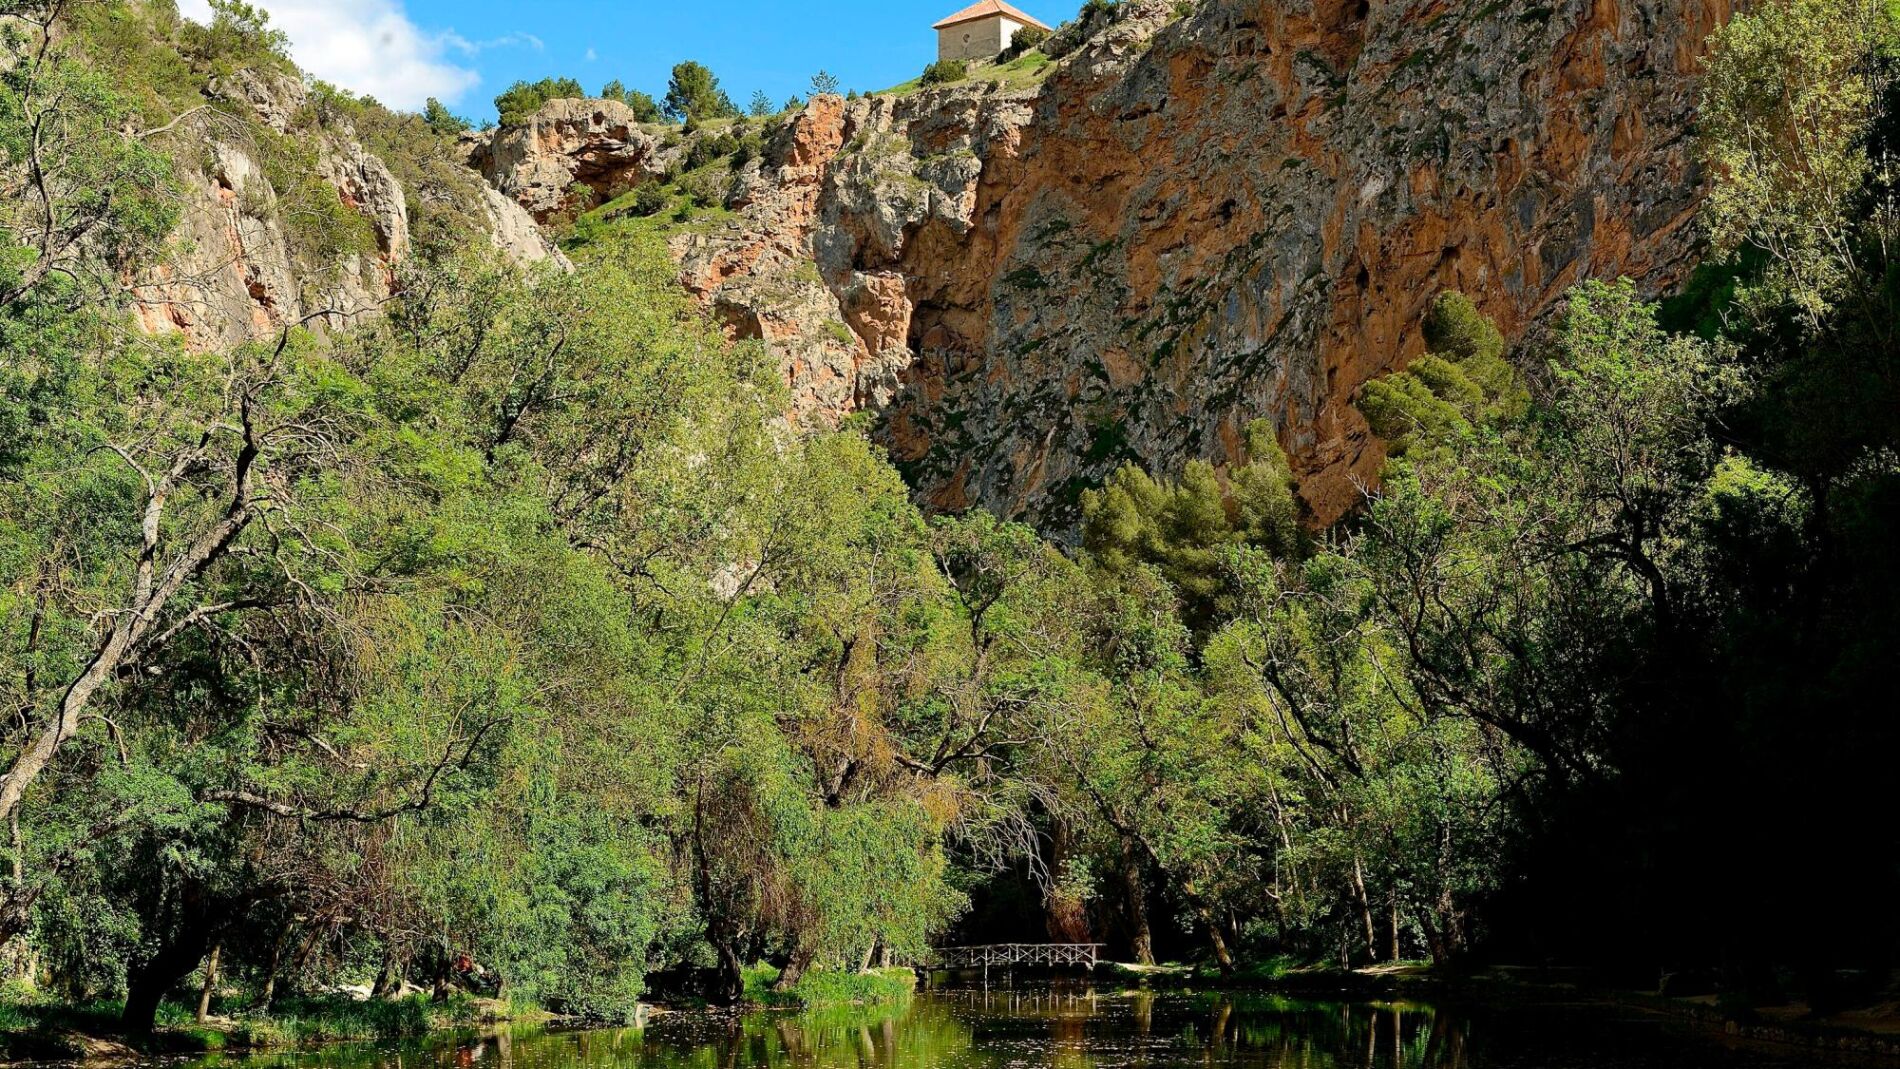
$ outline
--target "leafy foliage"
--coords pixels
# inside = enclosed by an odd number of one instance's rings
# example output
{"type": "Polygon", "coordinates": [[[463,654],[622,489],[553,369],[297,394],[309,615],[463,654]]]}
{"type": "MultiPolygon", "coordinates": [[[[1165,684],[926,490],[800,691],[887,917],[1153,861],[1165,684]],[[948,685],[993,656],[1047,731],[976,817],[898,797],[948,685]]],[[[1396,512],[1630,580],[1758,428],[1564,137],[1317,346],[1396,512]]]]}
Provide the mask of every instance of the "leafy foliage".
{"type": "Polygon", "coordinates": [[[927,65],[921,77],[921,83],[925,86],[952,83],[964,80],[968,77],[968,64],[962,60],[940,60],[927,65]]]}
{"type": "Polygon", "coordinates": [[[503,126],[521,125],[544,105],[553,100],[585,98],[586,93],[576,80],[566,77],[548,77],[535,82],[517,81],[493,100],[503,126]]]}
{"type": "Polygon", "coordinates": [[[621,101],[633,111],[636,121],[647,123],[658,123],[662,117],[660,107],[651,95],[643,91],[626,89],[618,80],[608,81],[601,91],[600,96],[605,99],[621,101]]]}
{"type": "Polygon", "coordinates": [[[673,68],[666,93],[661,105],[664,115],[676,122],[693,123],[735,117],[739,114],[738,109],[720,86],[717,77],[704,65],[694,61],[684,61],[673,68]]]}

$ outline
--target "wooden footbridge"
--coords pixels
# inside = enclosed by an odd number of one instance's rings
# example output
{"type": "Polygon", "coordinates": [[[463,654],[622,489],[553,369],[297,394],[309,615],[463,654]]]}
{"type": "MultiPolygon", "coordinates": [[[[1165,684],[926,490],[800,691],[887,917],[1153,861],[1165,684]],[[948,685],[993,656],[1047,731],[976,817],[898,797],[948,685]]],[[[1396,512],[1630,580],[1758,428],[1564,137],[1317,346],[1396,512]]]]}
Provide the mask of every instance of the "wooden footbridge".
{"type": "Polygon", "coordinates": [[[928,967],[940,969],[1011,968],[1070,968],[1093,969],[1099,959],[1103,944],[1093,943],[1053,944],[1020,943],[996,944],[931,948],[928,967]]]}

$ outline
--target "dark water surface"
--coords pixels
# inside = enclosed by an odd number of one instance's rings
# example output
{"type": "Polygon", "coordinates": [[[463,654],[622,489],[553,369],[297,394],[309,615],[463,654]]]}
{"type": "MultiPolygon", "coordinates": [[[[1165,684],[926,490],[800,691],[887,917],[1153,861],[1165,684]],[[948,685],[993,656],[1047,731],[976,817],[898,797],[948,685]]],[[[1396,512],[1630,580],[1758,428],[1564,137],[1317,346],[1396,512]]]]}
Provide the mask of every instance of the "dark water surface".
{"type": "Polygon", "coordinates": [[[547,1031],[436,1038],[425,1042],[337,1047],[297,1054],[201,1060],[192,1069],[741,1069],[752,1067],[938,1069],[1183,1069],[1187,1067],[1245,1067],[1249,1069],[1784,1069],[1831,1063],[1801,1050],[1730,1045],[1709,1033],[1641,1014],[1594,1007],[1458,1009],[1408,1002],[1313,1002],[1250,994],[1163,994],[1085,989],[921,993],[907,1006],[731,1016],[685,1013],[661,1016],[644,1030],[547,1031]]]}

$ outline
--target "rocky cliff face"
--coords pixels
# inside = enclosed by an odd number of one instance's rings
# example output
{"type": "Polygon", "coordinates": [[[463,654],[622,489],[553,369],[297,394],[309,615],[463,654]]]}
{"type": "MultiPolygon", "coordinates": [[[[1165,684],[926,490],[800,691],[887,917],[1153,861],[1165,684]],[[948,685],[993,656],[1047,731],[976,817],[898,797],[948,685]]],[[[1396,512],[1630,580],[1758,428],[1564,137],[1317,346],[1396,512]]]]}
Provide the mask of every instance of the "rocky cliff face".
{"type": "Polygon", "coordinates": [[[1384,459],[1351,402],[1363,383],[1419,354],[1421,312],[1440,290],[1462,289],[1517,338],[1577,280],[1629,275],[1653,293],[1681,279],[1691,259],[1698,183],[1687,139],[1703,42],[1729,11],[1730,0],[1205,0],[1183,15],[1174,0],[1127,0],[1121,20],[1091,35],[1035,83],[1016,87],[980,68],[971,82],[898,96],[813,100],[731,184],[737,223],[675,239],[685,281],[737,334],[766,338],[781,359],[799,417],[824,421],[870,407],[894,456],[929,503],[949,510],[980,504],[1059,530],[1073,526],[1080,492],[1128,459],[1170,472],[1190,458],[1235,459],[1250,420],[1273,419],[1317,521],[1341,516],[1384,459]]]}
{"type": "Polygon", "coordinates": [[[163,263],[134,286],[135,308],[143,329],[155,334],[182,333],[192,345],[205,348],[228,346],[263,337],[321,311],[330,313],[312,321],[315,328],[346,326],[376,312],[391,294],[397,267],[412,254],[411,198],[418,193],[474,205],[467,224],[509,258],[524,265],[561,256],[522,206],[488,188],[474,175],[445,168],[449,189],[406,190],[384,161],[364,147],[347,122],[333,121],[318,128],[307,123],[308,92],[297,78],[239,70],[210,88],[216,109],[195,115],[180,137],[202,137],[202,154],[177,169],[183,193],[180,219],[163,263]],[[370,240],[352,248],[326,242],[320,252],[301,247],[295,219],[273,187],[262,144],[273,135],[302,142],[314,161],[314,179],[330,187],[338,201],[365,224],[370,240]]]}
{"type": "Polygon", "coordinates": [[[574,205],[575,186],[590,190],[596,200],[662,175],[678,153],[665,147],[662,138],[643,128],[624,102],[601,99],[565,99],[548,102],[523,125],[466,133],[459,146],[466,162],[485,177],[491,185],[543,222],[574,205]]]}

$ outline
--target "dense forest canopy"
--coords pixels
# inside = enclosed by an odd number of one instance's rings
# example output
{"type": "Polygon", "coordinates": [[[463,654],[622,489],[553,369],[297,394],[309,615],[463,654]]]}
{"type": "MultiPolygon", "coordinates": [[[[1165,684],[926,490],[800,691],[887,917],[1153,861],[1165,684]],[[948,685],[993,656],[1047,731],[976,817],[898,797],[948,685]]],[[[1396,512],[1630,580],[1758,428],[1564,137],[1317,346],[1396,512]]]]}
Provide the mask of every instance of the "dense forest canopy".
{"type": "MultiPolygon", "coordinates": [[[[578,1015],[625,1017],[656,974],[704,975],[711,998],[738,999],[749,962],[779,963],[781,979],[914,956],[947,933],[1107,940],[1118,957],[1194,957],[1230,974],[1272,960],[1558,960],[1631,970],[1719,966],[1743,989],[1828,988],[1842,967],[1890,967],[1900,946],[1900,835],[1893,814],[1891,672],[1900,622],[1896,223],[1891,170],[1897,25],[1873,0],[1768,0],[1717,37],[1701,110],[1711,257],[1686,292],[1655,306],[1624,282],[1580,284],[1543,334],[1514,350],[1461,294],[1434,295],[1423,327],[1430,351],[1359,399],[1393,458],[1359,511],[1329,531],[1305,523],[1271,424],[1256,424],[1242,465],[1122,473],[1088,496],[1079,547],[988,515],[925,516],[862,427],[788,428],[779,380],[757,343],[729,343],[677,285],[661,218],[584,219],[567,237],[574,270],[514,268],[461,236],[465,217],[417,203],[426,234],[383,314],[345,329],[314,317],[254,345],[207,351],[133,329],[125,280],[165,257],[181,174],[201,165],[184,130],[220,73],[289,63],[261,14],[225,3],[209,28],[132,0],[6,0],[0,84],[0,602],[0,814],[12,831],[0,883],[0,938],[26,948],[24,976],[69,999],[120,998],[135,1029],[215,958],[262,1001],[356,977],[448,985],[473,961],[509,996],[578,1015]]],[[[403,117],[326,87],[321,105],[408,154],[416,174],[453,152],[454,116],[403,117]]],[[[691,121],[736,111],[705,68],[683,63],[659,111],[691,121]]],[[[572,89],[550,83],[509,90],[520,109],[572,89]]],[[[319,212],[343,211],[334,194],[291,184],[319,212]]]]}

